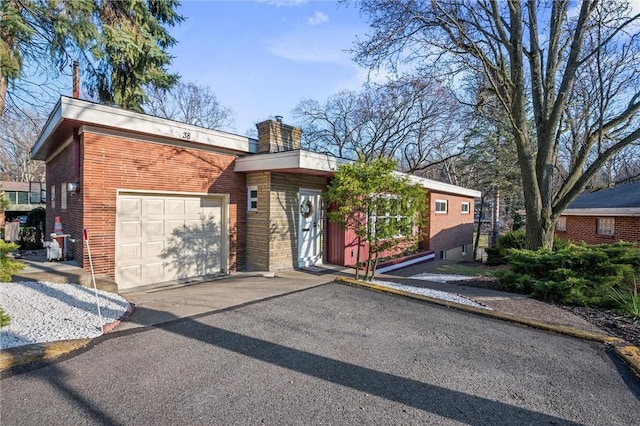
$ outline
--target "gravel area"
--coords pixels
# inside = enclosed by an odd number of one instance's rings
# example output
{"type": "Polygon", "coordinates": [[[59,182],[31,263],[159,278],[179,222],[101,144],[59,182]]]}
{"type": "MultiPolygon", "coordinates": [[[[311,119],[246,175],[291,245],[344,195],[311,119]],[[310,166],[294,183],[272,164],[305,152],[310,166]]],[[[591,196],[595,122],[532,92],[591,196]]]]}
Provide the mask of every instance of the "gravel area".
{"type": "MultiPolygon", "coordinates": [[[[375,284],[408,292],[422,295],[438,299],[445,300],[466,305],[487,309],[492,309],[471,299],[461,295],[453,293],[425,288],[405,285],[386,281],[372,280],[375,284]]],[[[431,276],[435,274],[427,274],[431,276]]],[[[432,281],[434,280],[428,279],[432,281]]]]}
{"type": "Polygon", "coordinates": [[[102,318],[101,324],[98,315],[94,290],[75,284],[58,284],[43,282],[25,281],[21,282],[0,283],[0,305],[11,318],[11,325],[0,328],[0,350],[18,346],[62,340],[97,337],[102,334],[102,326],[121,319],[130,305],[127,300],[116,294],[98,290],[98,296],[102,318]]]}
{"type": "Polygon", "coordinates": [[[419,274],[413,275],[407,278],[414,279],[425,280],[427,281],[443,283],[458,281],[462,281],[474,279],[476,277],[463,275],[447,274],[423,273],[419,274]]]}

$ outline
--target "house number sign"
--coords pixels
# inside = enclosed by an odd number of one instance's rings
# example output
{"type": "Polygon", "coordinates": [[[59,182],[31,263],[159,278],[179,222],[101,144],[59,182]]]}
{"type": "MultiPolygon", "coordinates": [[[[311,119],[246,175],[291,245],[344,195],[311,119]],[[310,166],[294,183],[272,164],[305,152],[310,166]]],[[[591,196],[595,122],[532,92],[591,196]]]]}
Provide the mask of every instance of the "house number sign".
{"type": "Polygon", "coordinates": [[[311,201],[312,200],[306,200],[301,203],[300,207],[300,211],[301,215],[305,218],[307,218],[311,216],[313,212],[313,205],[311,201]]]}

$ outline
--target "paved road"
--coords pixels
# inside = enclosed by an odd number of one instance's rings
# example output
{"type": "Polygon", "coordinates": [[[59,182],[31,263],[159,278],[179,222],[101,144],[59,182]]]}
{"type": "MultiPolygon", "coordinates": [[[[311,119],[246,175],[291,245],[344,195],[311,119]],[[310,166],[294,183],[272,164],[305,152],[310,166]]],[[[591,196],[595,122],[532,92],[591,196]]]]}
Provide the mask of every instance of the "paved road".
{"type": "Polygon", "coordinates": [[[1,383],[1,425],[25,424],[270,424],[560,424],[634,425],[640,420],[640,382],[603,346],[358,288],[334,283],[267,301],[175,323],[166,327],[117,333],[76,357],[33,371],[4,378],[1,383]]]}

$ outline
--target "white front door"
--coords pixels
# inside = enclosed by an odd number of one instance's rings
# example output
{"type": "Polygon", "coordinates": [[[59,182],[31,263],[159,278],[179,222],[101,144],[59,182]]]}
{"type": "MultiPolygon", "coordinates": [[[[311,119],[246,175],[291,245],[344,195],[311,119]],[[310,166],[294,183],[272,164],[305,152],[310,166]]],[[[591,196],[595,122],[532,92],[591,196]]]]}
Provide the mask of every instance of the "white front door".
{"type": "Polygon", "coordinates": [[[322,226],[321,221],[322,215],[321,192],[316,190],[300,189],[299,219],[298,258],[298,266],[301,267],[315,265],[321,261],[321,238],[322,226]]]}

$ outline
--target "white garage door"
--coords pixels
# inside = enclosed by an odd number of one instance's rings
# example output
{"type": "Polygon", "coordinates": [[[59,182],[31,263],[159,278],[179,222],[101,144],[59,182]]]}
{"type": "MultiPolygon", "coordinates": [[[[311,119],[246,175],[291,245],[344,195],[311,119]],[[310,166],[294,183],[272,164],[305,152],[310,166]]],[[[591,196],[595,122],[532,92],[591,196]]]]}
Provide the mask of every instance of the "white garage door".
{"type": "Polygon", "coordinates": [[[118,195],[116,217],[116,281],[120,290],[144,285],[211,275],[226,269],[225,239],[227,234],[223,219],[225,210],[224,198],[209,196],[162,195],[123,193],[118,195]]]}

